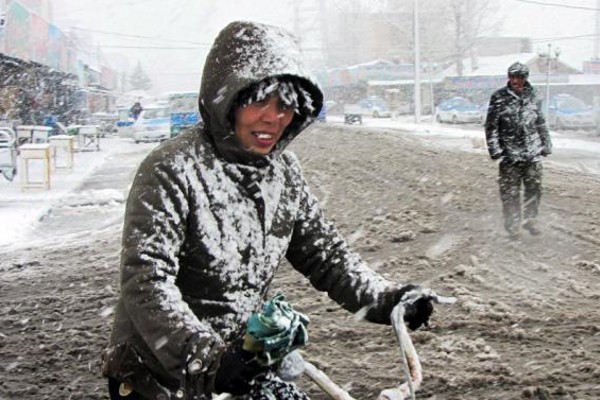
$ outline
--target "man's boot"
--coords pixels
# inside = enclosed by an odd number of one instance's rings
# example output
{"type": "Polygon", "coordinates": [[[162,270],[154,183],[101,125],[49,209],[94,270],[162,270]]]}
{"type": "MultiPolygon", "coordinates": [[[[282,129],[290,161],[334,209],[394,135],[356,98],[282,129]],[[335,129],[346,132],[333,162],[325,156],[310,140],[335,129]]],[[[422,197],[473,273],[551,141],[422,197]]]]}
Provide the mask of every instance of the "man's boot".
{"type": "Polygon", "coordinates": [[[520,216],[510,215],[504,219],[504,227],[508,234],[509,238],[513,240],[517,240],[521,238],[520,227],[521,229],[521,221],[520,216]]]}
{"type": "Polygon", "coordinates": [[[528,231],[531,235],[536,236],[538,236],[542,234],[542,232],[539,228],[537,222],[533,219],[529,219],[523,224],[523,228],[528,231]]]}
{"type": "Polygon", "coordinates": [[[517,240],[521,238],[521,235],[519,231],[518,227],[509,227],[511,228],[506,228],[506,230],[508,233],[509,238],[513,240],[517,240]]]}

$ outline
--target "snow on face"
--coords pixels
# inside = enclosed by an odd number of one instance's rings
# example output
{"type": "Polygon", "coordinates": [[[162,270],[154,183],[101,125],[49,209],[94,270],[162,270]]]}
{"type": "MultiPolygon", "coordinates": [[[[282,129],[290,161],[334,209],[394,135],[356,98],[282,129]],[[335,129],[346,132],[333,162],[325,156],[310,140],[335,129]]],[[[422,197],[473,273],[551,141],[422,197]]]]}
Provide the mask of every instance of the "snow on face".
{"type": "Polygon", "coordinates": [[[295,87],[291,82],[285,81],[281,81],[276,78],[272,78],[261,81],[257,88],[253,95],[244,100],[242,106],[246,106],[256,102],[260,102],[268,98],[268,97],[277,96],[286,107],[293,108],[296,113],[299,113],[299,95],[295,87]]]}

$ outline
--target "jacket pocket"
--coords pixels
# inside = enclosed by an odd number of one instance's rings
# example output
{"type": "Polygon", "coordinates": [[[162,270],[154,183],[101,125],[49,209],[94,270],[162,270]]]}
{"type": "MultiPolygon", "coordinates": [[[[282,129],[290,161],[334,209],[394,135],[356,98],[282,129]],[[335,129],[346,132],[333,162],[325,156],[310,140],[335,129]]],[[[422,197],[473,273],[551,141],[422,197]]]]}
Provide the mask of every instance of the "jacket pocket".
{"type": "Polygon", "coordinates": [[[104,349],[101,354],[102,360],[102,375],[106,377],[110,377],[120,382],[129,384],[136,392],[149,399],[166,400],[171,398],[171,391],[167,388],[158,382],[152,373],[144,363],[139,355],[132,345],[128,343],[121,343],[114,346],[104,349]]]}

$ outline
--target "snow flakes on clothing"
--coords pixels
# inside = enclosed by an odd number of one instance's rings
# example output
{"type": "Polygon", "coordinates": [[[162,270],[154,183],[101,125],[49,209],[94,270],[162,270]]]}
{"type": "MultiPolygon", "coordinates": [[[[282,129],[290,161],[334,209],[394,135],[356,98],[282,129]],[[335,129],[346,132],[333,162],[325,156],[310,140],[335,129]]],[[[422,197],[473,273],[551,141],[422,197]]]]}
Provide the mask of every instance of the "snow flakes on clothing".
{"type": "Polygon", "coordinates": [[[512,90],[509,84],[493,93],[490,100],[485,126],[486,137],[489,155],[495,158],[503,157],[513,162],[526,162],[539,161],[543,153],[549,155],[552,151],[552,143],[541,107],[540,100],[534,88],[527,81],[520,96],[512,90]]]}
{"type": "Polygon", "coordinates": [[[238,21],[231,23],[220,32],[206,59],[199,98],[199,109],[208,134],[213,137],[217,152],[228,161],[241,164],[264,165],[268,159],[277,157],[284,151],[287,144],[314,120],[323,105],[323,94],[314,78],[304,66],[299,45],[292,35],[278,27],[250,22],[238,21]],[[244,149],[232,133],[231,114],[240,94],[265,80],[271,81],[258,91],[258,95],[265,95],[276,87],[272,84],[277,83],[278,94],[285,100],[293,104],[296,110],[293,120],[269,156],[258,159],[244,149]]]}
{"type": "Polygon", "coordinates": [[[258,75],[272,75],[284,70],[293,75],[303,76],[305,72],[302,62],[302,56],[297,41],[284,30],[273,27],[259,26],[254,27],[251,32],[247,27],[242,27],[235,33],[235,37],[239,40],[239,47],[235,50],[240,56],[234,67],[238,72],[240,77],[247,78],[253,78],[258,75]]]}
{"type": "MultiPolygon", "coordinates": [[[[217,365],[218,348],[237,339],[251,314],[260,308],[281,261],[285,258],[315,286],[351,312],[367,306],[373,311],[366,318],[383,323],[389,316],[380,303],[389,284],[367,267],[326,219],[303,177],[297,158],[284,149],[311,122],[322,105],[323,93],[303,70],[296,43],[281,29],[259,24],[238,22],[231,24],[221,32],[207,58],[200,96],[200,108],[204,123],[159,146],[141,164],[128,199],[123,233],[122,270],[122,293],[116,310],[112,344],[129,343],[138,351],[152,373],[169,381],[185,382],[186,361],[196,358],[205,366],[217,365]],[[233,103],[240,92],[268,80],[260,95],[277,88],[285,99],[299,104],[298,112],[271,153],[267,156],[246,151],[232,133],[230,117],[233,103]]],[[[193,391],[203,392],[202,386],[194,385],[193,391]]]]}

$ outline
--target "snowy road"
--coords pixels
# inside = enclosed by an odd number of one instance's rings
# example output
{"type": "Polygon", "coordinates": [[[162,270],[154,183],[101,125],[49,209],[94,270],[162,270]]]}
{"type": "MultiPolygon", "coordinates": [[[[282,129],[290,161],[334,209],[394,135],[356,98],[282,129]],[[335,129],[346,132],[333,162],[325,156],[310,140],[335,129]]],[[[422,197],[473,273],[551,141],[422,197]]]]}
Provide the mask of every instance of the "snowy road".
{"type": "MultiPolygon", "coordinates": [[[[389,279],[402,283],[415,282],[433,288],[436,292],[459,298],[455,306],[437,306],[429,329],[411,333],[423,365],[423,380],[418,399],[512,400],[517,399],[595,400],[599,398],[600,313],[597,304],[600,293],[600,210],[597,203],[600,192],[600,176],[550,165],[545,174],[541,224],[545,235],[510,241],[502,229],[496,178],[498,169],[482,149],[473,148],[470,136],[442,136],[443,128],[430,137],[420,132],[406,133],[407,128],[353,127],[330,123],[315,125],[292,144],[303,165],[307,179],[331,219],[370,265],[389,279]]],[[[30,227],[3,249],[0,264],[0,399],[37,399],[107,400],[106,382],[99,374],[99,353],[107,343],[118,286],[120,229],[125,196],[137,163],[155,145],[139,145],[109,137],[100,153],[79,154],[77,171],[57,177],[56,186],[43,196],[14,190],[10,184],[2,187],[4,198],[10,197],[18,205],[21,197],[39,209],[45,204],[42,221],[26,220],[30,227]],[[60,182],[70,175],[72,182],[60,182]]],[[[311,317],[310,340],[305,356],[358,399],[375,398],[380,390],[397,385],[402,373],[392,329],[366,323],[345,312],[284,264],[272,290],[281,290],[297,309],[311,317]]],[[[312,382],[301,380],[313,400],[328,399],[312,382]]]]}
{"type": "MultiPolygon", "coordinates": [[[[440,146],[453,149],[486,153],[484,146],[485,135],[483,126],[472,124],[456,125],[432,123],[426,117],[421,124],[415,124],[412,116],[402,116],[395,119],[380,118],[382,119],[365,118],[362,126],[350,126],[355,129],[376,129],[383,128],[387,130],[400,130],[404,134],[412,135],[428,141],[431,146],[440,146]]],[[[551,131],[554,148],[554,153],[546,159],[547,164],[575,171],[580,171],[584,173],[600,174],[600,136],[593,131],[585,130],[567,130],[565,131],[551,131]]],[[[331,125],[343,125],[343,117],[331,116],[328,120],[331,125]]]]}

